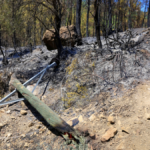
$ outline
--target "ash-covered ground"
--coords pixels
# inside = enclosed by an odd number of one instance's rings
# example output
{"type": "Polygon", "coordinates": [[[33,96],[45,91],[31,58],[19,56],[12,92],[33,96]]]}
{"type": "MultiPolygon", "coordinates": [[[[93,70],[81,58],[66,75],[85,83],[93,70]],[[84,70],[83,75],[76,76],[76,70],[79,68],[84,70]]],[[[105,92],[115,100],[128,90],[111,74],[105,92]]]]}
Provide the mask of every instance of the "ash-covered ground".
{"type": "MultiPolygon", "coordinates": [[[[72,48],[64,48],[67,57],[61,59],[59,68],[55,69],[52,68],[48,70],[38,86],[34,94],[40,98],[44,102],[57,113],[66,121],[67,121],[75,117],[84,116],[85,120],[90,118],[94,113],[99,114],[103,113],[107,116],[114,112],[116,108],[110,108],[114,105],[111,100],[123,96],[125,91],[131,90],[136,87],[141,83],[150,79],[150,33],[148,29],[136,29],[134,36],[131,40],[135,40],[134,46],[123,47],[114,42],[115,46],[108,46],[106,40],[102,38],[103,49],[98,49],[95,38],[83,38],[83,45],[72,48]],[[144,38],[139,42],[138,41],[141,36],[144,38]],[[96,109],[91,109],[92,106],[96,109]],[[86,108],[90,107],[90,109],[86,108]]],[[[41,47],[36,49],[31,53],[25,52],[21,58],[20,57],[8,59],[9,63],[7,66],[1,65],[1,70],[3,78],[7,78],[10,79],[10,74],[15,73],[17,78],[23,83],[47,66],[51,60],[56,56],[57,52],[56,50],[52,51],[48,51],[45,46],[39,46],[41,47]]],[[[41,116],[35,113],[27,102],[23,103],[19,102],[12,105],[0,107],[0,110],[4,110],[4,112],[10,110],[10,113],[6,113],[8,118],[1,117],[1,121],[7,122],[9,128],[16,124],[11,122],[9,119],[13,116],[18,124],[19,128],[19,130],[15,132],[12,128],[9,132],[13,131],[15,137],[23,134],[24,129],[23,124],[19,124],[20,121],[27,122],[38,122],[41,120],[41,116]],[[22,109],[24,109],[28,112],[26,116],[19,115],[22,109]]],[[[7,150],[15,139],[10,138],[8,144],[5,135],[8,131],[8,129],[4,127],[0,132],[3,137],[1,143],[7,150]],[[9,146],[4,146],[6,142],[8,145],[9,146]]],[[[16,148],[24,148],[23,142],[27,139],[23,138],[20,145],[16,143],[16,148]]],[[[26,125],[26,134],[31,132],[31,128],[26,125]]],[[[38,79],[29,84],[32,89],[38,79]]],[[[16,99],[18,95],[14,94],[9,100],[16,99]]],[[[33,124],[32,130],[33,134],[35,126],[33,124]]],[[[124,37],[124,33],[120,33],[120,36],[124,37]]],[[[42,134],[44,139],[45,132],[45,130],[42,134]]],[[[38,134],[40,129],[36,128],[35,133],[38,129],[38,134]]],[[[108,41],[113,43],[113,39],[108,41]]],[[[47,128],[43,127],[47,132],[47,128]]],[[[40,139],[36,137],[37,140],[40,141],[40,139]]],[[[11,57],[11,50],[9,54],[11,57]]],[[[48,140],[47,135],[45,139],[48,140]]],[[[5,92],[9,94],[9,91],[5,92]]],[[[33,144],[29,142],[31,146],[33,144]]],[[[100,143],[102,147],[104,146],[100,143]]],[[[33,148],[28,149],[34,149],[34,145],[33,148]]]]}

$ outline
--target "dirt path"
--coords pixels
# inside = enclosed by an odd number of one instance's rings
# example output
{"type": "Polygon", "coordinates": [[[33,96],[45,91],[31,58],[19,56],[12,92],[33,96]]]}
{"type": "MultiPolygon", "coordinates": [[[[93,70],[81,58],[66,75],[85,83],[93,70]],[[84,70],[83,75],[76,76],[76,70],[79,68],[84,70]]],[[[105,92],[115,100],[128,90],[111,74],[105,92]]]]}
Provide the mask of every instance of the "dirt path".
{"type": "MultiPolygon", "coordinates": [[[[113,150],[148,150],[150,147],[149,139],[150,141],[150,81],[146,81],[140,84],[134,89],[130,90],[121,89],[125,94],[121,97],[114,99],[110,99],[107,96],[107,101],[110,101],[110,103],[106,103],[106,108],[98,113],[93,113],[88,119],[84,114],[95,109],[99,109],[99,106],[93,102],[88,106],[84,108],[75,109],[72,113],[68,113],[73,109],[68,109],[61,117],[65,120],[74,120],[72,115],[75,114],[74,118],[79,118],[79,123],[74,127],[83,130],[88,130],[91,138],[90,143],[94,149],[113,150]],[[106,131],[112,127],[116,129],[117,131],[113,138],[102,142],[102,138],[106,131]],[[112,125],[109,117],[112,116],[114,121],[112,125]]],[[[51,146],[58,142],[62,138],[54,136],[51,132],[44,124],[36,119],[30,110],[24,109],[27,107],[20,103],[20,107],[16,110],[12,108],[6,107],[0,110],[0,141],[1,149],[33,149],[36,147],[43,150],[49,145],[51,146]],[[21,108],[27,111],[27,115],[21,115],[20,112],[21,108]],[[55,138],[57,142],[53,142],[55,138]]],[[[101,94],[96,98],[100,101],[107,95],[103,93],[103,97],[101,94]]]]}

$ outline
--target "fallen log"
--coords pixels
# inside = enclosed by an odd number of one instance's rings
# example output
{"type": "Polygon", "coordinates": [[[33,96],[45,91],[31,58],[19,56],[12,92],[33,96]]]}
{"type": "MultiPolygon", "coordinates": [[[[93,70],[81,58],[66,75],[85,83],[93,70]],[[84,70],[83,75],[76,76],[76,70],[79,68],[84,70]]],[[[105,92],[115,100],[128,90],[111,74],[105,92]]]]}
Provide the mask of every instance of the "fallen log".
{"type": "Polygon", "coordinates": [[[20,81],[15,77],[15,74],[13,74],[11,79],[10,84],[14,86],[21,95],[35,108],[43,117],[52,127],[59,131],[66,140],[68,140],[70,136],[74,138],[73,139],[80,141],[80,137],[78,133],[69,125],[62,119],[52,110],[44,103],[38,98],[34,95],[28,90],[26,89],[24,85],[22,85],[20,81]]]}

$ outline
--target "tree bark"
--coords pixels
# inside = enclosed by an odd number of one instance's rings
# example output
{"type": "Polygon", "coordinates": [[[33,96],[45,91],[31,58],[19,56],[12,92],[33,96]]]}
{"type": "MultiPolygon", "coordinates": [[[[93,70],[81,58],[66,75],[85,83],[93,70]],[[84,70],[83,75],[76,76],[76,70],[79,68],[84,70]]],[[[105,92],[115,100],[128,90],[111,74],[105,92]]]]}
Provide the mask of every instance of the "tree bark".
{"type": "Polygon", "coordinates": [[[131,25],[131,0],[128,0],[129,13],[128,20],[128,27],[130,30],[132,26],[131,25]]]}
{"type": "Polygon", "coordinates": [[[150,27],[150,0],[149,1],[148,13],[147,26],[148,27],[150,27]]]}
{"type": "Polygon", "coordinates": [[[108,0],[108,7],[109,11],[108,9],[109,15],[109,32],[112,32],[112,7],[111,0],[108,0]]]}
{"type": "Polygon", "coordinates": [[[32,18],[34,19],[34,46],[36,49],[36,17],[32,18]]]}
{"type": "Polygon", "coordinates": [[[61,8],[62,8],[61,4],[59,0],[53,0],[53,6],[57,13],[58,14],[55,14],[54,20],[54,24],[55,32],[57,39],[57,43],[58,53],[57,57],[59,58],[61,55],[63,49],[60,38],[59,33],[61,25],[61,17],[62,19],[61,8]]]}
{"type": "Polygon", "coordinates": [[[90,0],[87,0],[88,7],[87,8],[87,14],[86,27],[86,36],[89,37],[89,33],[88,29],[89,23],[89,17],[90,5],[90,0]]]}
{"type": "Polygon", "coordinates": [[[94,15],[94,19],[96,31],[96,35],[97,41],[99,48],[102,48],[102,45],[100,37],[100,28],[99,15],[98,16],[99,12],[98,13],[99,8],[98,10],[100,4],[100,0],[94,0],[94,11],[95,9],[94,15]]]}
{"type": "Polygon", "coordinates": [[[80,26],[81,24],[81,8],[82,0],[77,0],[76,9],[76,28],[79,39],[78,40],[78,45],[81,45],[81,38],[82,38],[80,26]]]}
{"type": "Polygon", "coordinates": [[[71,25],[72,23],[72,0],[69,1],[71,2],[68,2],[69,6],[69,14],[68,21],[68,25],[71,25]]]}
{"type": "Polygon", "coordinates": [[[15,8],[14,0],[12,0],[12,17],[13,31],[13,45],[16,52],[16,34],[15,29],[16,31],[14,22],[15,16],[15,10],[14,6],[15,8]]]}

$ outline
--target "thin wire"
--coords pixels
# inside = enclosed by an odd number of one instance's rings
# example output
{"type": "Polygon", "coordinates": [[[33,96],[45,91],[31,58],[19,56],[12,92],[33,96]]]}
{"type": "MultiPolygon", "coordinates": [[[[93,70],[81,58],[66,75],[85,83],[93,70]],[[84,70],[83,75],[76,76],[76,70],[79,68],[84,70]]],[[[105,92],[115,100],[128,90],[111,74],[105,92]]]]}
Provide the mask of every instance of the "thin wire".
{"type": "MultiPolygon", "coordinates": [[[[31,82],[31,81],[37,77],[42,73],[49,68],[50,68],[56,65],[56,63],[54,62],[50,65],[49,65],[44,69],[34,76],[27,81],[23,84],[25,86],[31,82]]],[[[5,97],[4,98],[0,100],[0,103],[6,100],[7,99],[17,91],[16,89],[13,91],[5,97]]]]}

